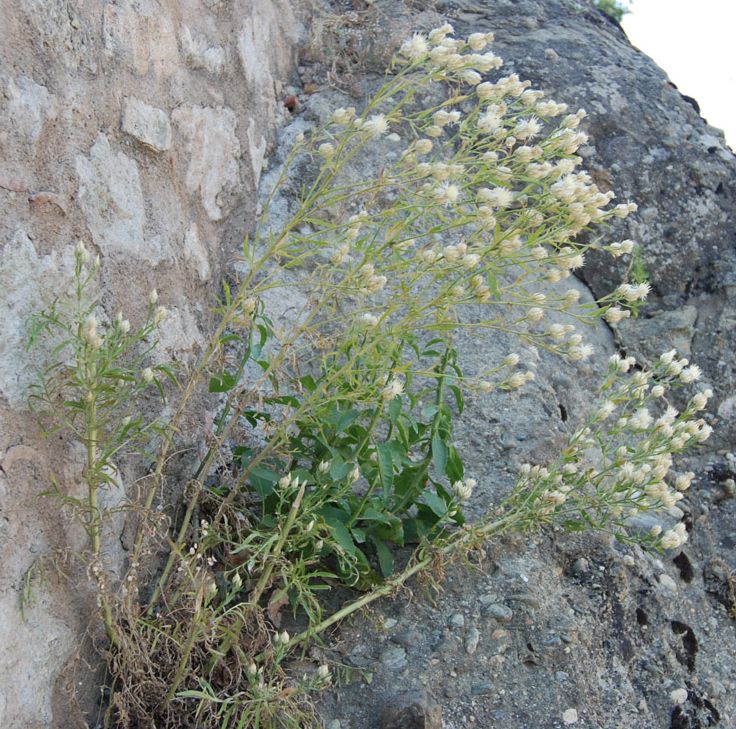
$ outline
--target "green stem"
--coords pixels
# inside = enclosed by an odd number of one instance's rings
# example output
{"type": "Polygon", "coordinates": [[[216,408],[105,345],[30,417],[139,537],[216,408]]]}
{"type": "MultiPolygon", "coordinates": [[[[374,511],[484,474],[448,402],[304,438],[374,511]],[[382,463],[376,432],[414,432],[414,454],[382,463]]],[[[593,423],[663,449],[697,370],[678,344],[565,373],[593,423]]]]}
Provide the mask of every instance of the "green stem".
{"type": "Polygon", "coordinates": [[[408,579],[428,567],[435,558],[435,554],[448,555],[462,548],[472,546],[475,542],[483,540],[515,526],[515,522],[518,517],[517,512],[511,512],[503,517],[460,534],[452,541],[437,549],[431,554],[421,554],[418,560],[406,568],[401,573],[365,595],[334,613],[316,625],[295,636],[286,645],[288,649],[306,641],[311,637],[320,634],[333,625],[343,620],[360,609],[389,594],[406,583],[408,579]]]}
{"type": "MultiPolygon", "coordinates": [[[[148,604],[147,614],[151,614],[155,608],[160,598],[176,559],[179,554],[177,549],[172,548],[169,553],[168,559],[148,604]]],[[[187,507],[175,544],[178,548],[182,545],[195,508],[201,492],[201,483],[197,481],[193,482],[195,492],[190,498],[187,507]]]]}
{"type": "Polygon", "coordinates": [[[434,436],[438,433],[441,421],[441,410],[444,400],[445,392],[446,376],[445,372],[447,367],[451,350],[448,345],[444,352],[441,360],[437,368],[438,378],[438,383],[435,401],[437,411],[433,418],[428,444],[429,451],[422,464],[422,468],[417,475],[412,488],[408,489],[406,494],[396,507],[393,509],[394,513],[401,513],[412,502],[417,498],[417,489],[426,478],[432,461],[432,443],[434,436]]]}
{"type": "MultiPolygon", "coordinates": [[[[306,487],[306,482],[301,484],[298,492],[293,502],[281,533],[267,564],[262,573],[256,586],[251,594],[249,601],[251,609],[256,608],[264,592],[268,585],[274,568],[280,557],[287,539],[296,519],[306,487]]],[[[244,624],[244,616],[241,614],[236,621],[227,637],[223,640],[210,661],[208,672],[212,670],[217,659],[226,656],[244,624]]]]}
{"type": "Polygon", "coordinates": [[[199,611],[204,597],[204,587],[202,586],[197,597],[197,610],[196,610],[189,636],[183,648],[182,654],[174,677],[165,698],[166,704],[170,704],[175,696],[177,690],[185,676],[189,661],[190,656],[196,641],[200,634],[199,628],[201,620],[199,611]]]}
{"type": "Polygon", "coordinates": [[[104,567],[101,557],[100,515],[98,502],[97,455],[98,432],[97,415],[97,400],[94,388],[97,376],[96,364],[92,361],[89,365],[89,374],[91,385],[89,390],[86,411],[86,432],[87,458],[86,471],[88,510],[88,522],[94,568],[100,571],[96,574],[100,603],[101,616],[109,639],[113,645],[118,645],[118,639],[114,625],[111,606],[107,594],[107,581],[104,576],[104,567]]]}

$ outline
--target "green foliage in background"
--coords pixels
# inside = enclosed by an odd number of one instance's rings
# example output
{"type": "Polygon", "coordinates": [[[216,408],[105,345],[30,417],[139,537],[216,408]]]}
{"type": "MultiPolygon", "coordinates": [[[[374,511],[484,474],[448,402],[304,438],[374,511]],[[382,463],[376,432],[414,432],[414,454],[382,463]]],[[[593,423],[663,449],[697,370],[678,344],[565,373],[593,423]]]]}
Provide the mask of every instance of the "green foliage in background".
{"type": "Polygon", "coordinates": [[[592,4],[598,9],[620,22],[625,14],[630,13],[629,2],[623,3],[618,0],[592,0],[592,4]]]}

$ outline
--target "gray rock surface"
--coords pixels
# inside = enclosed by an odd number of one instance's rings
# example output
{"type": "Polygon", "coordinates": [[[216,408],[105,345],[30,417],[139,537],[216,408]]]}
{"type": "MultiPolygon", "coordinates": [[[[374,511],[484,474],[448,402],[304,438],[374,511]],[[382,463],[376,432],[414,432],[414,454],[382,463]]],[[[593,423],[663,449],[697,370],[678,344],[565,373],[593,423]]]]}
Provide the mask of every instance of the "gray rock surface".
{"type": "MultiPolygon", "coordinates": [[[[719,133],[700,118],[692,101],[682,97],[660,69],[629,44],[619,25],[581,0],[456,0],[402,3],[377,0],[357,16],[338,2],[332,3],[344,47],[355,48],[354,63],[339,55],[327,67],[313,42],[302,55],[301,76],[310,89],[333,79],[359,98],[408,29],[428,29],[440,23],[434,11],[451,21],[459,34],[488,29],[496,33],[495,49],[506,61],[504,72],[517,72],[555,99],[588,109],[586,160],[599,185],[639,204],[639,213],[606,232],[607,240],[637,239],[653,286],[653,298],[640,317],[613,331],[592,332],[601,357],[618,350],[647,360],[674,346],[703,367],[706,381],[717,391],[712,414],[705,415],[720,431],[713,443],[681,466],[697,472],[697,483],[681,505],[691,537],[684,550],[658,557],[594,536],[575,536],[553,531],[488,545],[484,554],[470,555],[471,567],[450,567],[438,596],[416,584],[342,627],[334,659],[360,668],[353,682],[328,694],[321,707],[325,722],[355,729],[374,727],[376,706],[392,707],[395,686],[425,691],[441,703],[445,729],[471,726],[516,729],[582,726],[606,729],[672,729],[735,725],[736,689],[733,575],[736,566],[733,487],[735,457],[728,451],[736,427],[733,391],[735,338],[733,284],[736,273],[733,181],[736,177],[736,159],[719,133]],[[407,662],[383,661],[392,643],[404,647],[407,662]],[[350,650],[361,645],[358,663],[350,650]],[[329,76],[338,67],[344,76],[329,76]]],[[[586,371],[524,349],[538,376],[532,386],[517,394],[469,404],[456,440],[478,482],[477,512],[501,498],[512,485],[517,465],[528,458],[540,463],[552,456],[589,404],[596,363],[586,371]]],[[[595,255],[582,273],[587,288],[598,296],[616,287],[624,270],[595,255]]],[[[497,356],[507,343],[489,337],[460,342],[464,361],[497,356]]],[[[310,110],[320,109],[319,92],[309,100],[310,110]]]]}

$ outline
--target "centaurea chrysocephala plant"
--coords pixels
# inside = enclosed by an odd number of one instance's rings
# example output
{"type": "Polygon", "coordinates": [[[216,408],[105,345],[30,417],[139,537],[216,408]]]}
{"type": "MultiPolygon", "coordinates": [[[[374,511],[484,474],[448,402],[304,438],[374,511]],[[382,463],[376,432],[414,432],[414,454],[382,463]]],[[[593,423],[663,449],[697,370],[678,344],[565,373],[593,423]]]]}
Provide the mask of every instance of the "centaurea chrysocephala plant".
{"type": "MultiPolygon", "coordinates": [[[[132,558],[124,597],[102,608],[114,645],[110,666],[115,691],[108,722],[156,721],[157,726],[179,727],[193,715],[200,726],[302,726],[306,709],[301,697],[331,681],[326,665],[298,679],[283,672],[291,652],[359,608],[392,591],[437,559],[460,554],[501,532],[557,523],[571,529],[599,529],[658,548],[676,547],[687,537],[681,526],[640,533],[632,526],[637,513],[671,510],[692,479],[688,473],[670,479],[672,457],[707,438],[710,427],[697,417],[711,393],[696,393],[681,414],[666,401],[669,388],[697,380],[698,368],[668,352],[650,369],[636,369],[631,358],[613,357],[603,378],[600,403],[574,433],[557,463],[524,466],[516,490],[485,517],[467,525],[461,511],[482,474],[468,474],[453,441],[453,423],[462,415],[465,394],[518,389],[535,377],[514,351],[479,372],[465,373],[452,337],[474,311],[472,326],[502,332],[575,362],[592,356],[578,325],[621,321],[648,295],[649,285],[633,278],[596,302],[581,303],[579,289],[564,284],[594,246],[618,257],[633,253],[630,239],[603,245],[583,232],[636,211],[634,203],[612,205],[613,193],[599,190],[575,153],[588,139],[580,127],[585,111],[571,112],[514,75],[500,76],[501,59],[488,49],[493,35],[479,32],[460,40],[447,25],[404,42],[387,78],[362,109],[337,108],[326,124],[298,137],[266,201],[256,229],[244,246],[237,289],[225,288],[220,321],[160,443],[160,453],[143,506],[150,511],[187,404],[203,379],[222,402],[204,458],[192,475],[185,512],[150,598],[140,599],[137,567],[150,539],[150,521],[145,518],[132,558]],[[339,585],[365,591],[342,609],[325,616],[319,594],[339,585]],[[302,186],[285,217],[274,214],[282,188],[292,184],[296,169],[302,186]],[[279,626],[286,606],[307,622],[293,638],[279,626]],[[294,313],[276,322],[271,311],[284,299],[294,302],[294,313]]],[[[91,340],[81,319],[75,337],[91,340]]]]}

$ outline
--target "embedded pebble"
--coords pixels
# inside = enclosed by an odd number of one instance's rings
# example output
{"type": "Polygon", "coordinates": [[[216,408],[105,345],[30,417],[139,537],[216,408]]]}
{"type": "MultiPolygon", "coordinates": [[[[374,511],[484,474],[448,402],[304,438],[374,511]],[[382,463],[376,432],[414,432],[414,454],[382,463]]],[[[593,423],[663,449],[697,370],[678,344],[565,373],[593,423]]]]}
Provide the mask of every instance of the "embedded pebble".
{"type": "Polygon", "coordinates": [[[688,694],[687,689],[683,688],[679,688],[674,690],[670,693],[670,699],[674,705],[679,705],[683,704],[687,700],[688,694]]]}
{"type": "Polygon", "coordinates": [[[381,729],[441,729],[443,725],[442,710],[440,706],[426,690],[410,690],[392,697],[390,701],[382,713],[379,725],[381,729]]]}
{"type": "Polygon", "coordinates": [[[476,651],[479,643],[480,637],[480,631],[474,627],[469,630],[465,640],[465,650],[469,655],[473,655],[476,651]]]}
{"type": "Polygon", "coordinates": [[[578,715],[577,711],[573,708],[567,710],[563,713],[562,718],[565,725],[571,725],[577,723],[578,719],[578,715]]]}
{"type": "Polygon", "coordinates": [[[389,618],[385,620],[383,625],[384,629],[388,630],[394,628],[398,623],[399,622],[395,619],[393,618],[389,618]]]}
{"type": "Polygon", "coordinates": [[[507,623],[511,621],[513,617],[513,612],[511,608],[501,603],[494,603],[484,607],[483,614],[492,617],[502,623],[507,623]]]}
{"type": "Polygon", "coordinates": [[[380,660],[388,669],[396,669],[404,667],[407,663],[406,650],[400,646],[390,646],[382,652],[380,660]]]}
{"type": "Polygon", "coordinates": [[[660,586],[669,591],[673,592],[677,592],[677,585],[672,577],[664,573],[659,576],[659,582],[660,586]]]}
{"type": "Polygon", "coordinates": [[[465,620],[464,616],[460,613],[456,613],[449,618],[448,623],[449,626],[457,628],[463,628],[465,625],[465,620]]]}
{"type": "Polygon", "coordinates": [[[581,558],[576,559],[572,566],[572,570],[573,574],[579,575],[587,573],[589,571],[590,567],[589,561],[584,557],[579,557],[581,558]]]}

